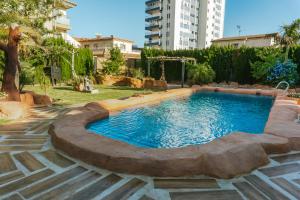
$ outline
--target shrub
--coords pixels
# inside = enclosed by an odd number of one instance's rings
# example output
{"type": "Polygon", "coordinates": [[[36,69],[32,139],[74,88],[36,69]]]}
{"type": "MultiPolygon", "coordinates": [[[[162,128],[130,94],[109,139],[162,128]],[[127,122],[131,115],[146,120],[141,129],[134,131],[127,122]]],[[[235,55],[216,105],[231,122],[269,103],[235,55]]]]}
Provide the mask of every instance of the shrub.
{"type": "Polygon", "coordinates": [[[188,65],[188,80],[189,84],[193,85],[194,84],[205,84],[213,82],[215,78],[215,73],[214,71],[208,63],[203,63],[205,64],[199,64],[195,65],[191,64],[188,65]]]}
{"type": "Polygon", "coordinates": [[[81,48],[77,50],[75,58],[75,71],[77,75],[84,76],[89,76],[93,73],[94,67],[93,54],[91,50],[87,48],[81,48]]]}
{"type": "MultiPolygon", "coordinates": [[[[185,50],[165,51],[158,49],[151,49],[147,48],[142,51],[142,66],[145,72],[147,69],[147,57],[159,56],[180,57],[191,57],[196,59],[198,63],[208,63],[216,73],[215,81],[218,82],[228,81],[238,82],[242,84],[250,84],[263,82],[270,83],[266,81],[269,72],[268,68],[273,65],[274,67],[274,60],[281,59],[284,48],[269,47],[257,48],[244,47],[240,48],[235,48],[231,46],[223,47],[212,46],[212,47],[205,49],[185,50]]],[[[165,64],[166,74],[167,81],[181,81],[181,67],[175,62],[166,62],[165,64]]],[[[298,66],[298,74],[300,74],[300,45],[291,47],[290,57],[298,66]]],[[[151,64],[151,76],[159,79],[161,72],[158,61],[151,64]]]]}
{"type": "Polygon", "coordinates": [[[120,50],[120,49],[116,47],[117,48],[112,48],[110,51],[110,59],[105,62],[104,61],[104,66],[102,72],[107,75],[118,75],[120,72],[120,67],[124,65],[125,63],[125,61],[123,55],[120,50]]]}
{"type": "Polygon", "coordinates": [[[41,65],[41,66],[36,67],[35,70],[35,82],[37,82],[40,86],[42,90],[43,90],[45,95],[47,95],[47,89],[50,87],[51,83],[51,82],[49,78],[45,73],[44,68],[45,67],[41,65]]]}
{"type": "Polygon", "coordinates": [[[264,83],[266,83],[267,78],[270,71],[275,65],[278,59],[282,60],[283,62],[283,58],[284,56],[282,54],[281,49],[277,48],[266,48],[264,49],[256,49],[256,53],[258,57],[258,60],[252,63],[251,64],[251,73],[254,79],[259,82],[264,83]]]}
{"type": "Polygon", "coordinates": [[[286,81],[291,85],[295,85],[299,79],[299,76],[297,72],[297,65],[290,60],[286,61],[288,62],[283,62],[278,60],[275,65],[276,66],[272,67],[267,78],[268,81],[273,84],[277,84],[281,81],[286,81]]]}
{"type": "Polygon", "coordinates": [[[139,68],[133,68],[129,70],[131,71],[130,72],[133,78],[142,79],[144,78],[144,74],[142,70],[139,68]]]}

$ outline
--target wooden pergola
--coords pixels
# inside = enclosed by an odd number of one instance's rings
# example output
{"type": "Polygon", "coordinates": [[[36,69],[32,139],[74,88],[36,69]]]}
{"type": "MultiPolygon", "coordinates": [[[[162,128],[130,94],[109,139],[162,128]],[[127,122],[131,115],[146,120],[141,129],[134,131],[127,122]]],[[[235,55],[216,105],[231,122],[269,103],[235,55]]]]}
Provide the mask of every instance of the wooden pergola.
{"type": "Polygon", "coordinates": [[[149,77],[151,77],[151,62],[149,61],[156,61],[160,62],[160,66],[162,70],[162,74],[160,80],[165,81],[165,67],[164,63],[167,61],[172,61],[181,62],[182,64],[182,77],[181,84],[182,88],[184,87],[185,79],[185,63],[191,62],[194,64],[196,64],[196,60],[195,58],[187,57],[171,57],[163,56],[160,56],[156,57],[147,57],[148,76],[149,77]]]}

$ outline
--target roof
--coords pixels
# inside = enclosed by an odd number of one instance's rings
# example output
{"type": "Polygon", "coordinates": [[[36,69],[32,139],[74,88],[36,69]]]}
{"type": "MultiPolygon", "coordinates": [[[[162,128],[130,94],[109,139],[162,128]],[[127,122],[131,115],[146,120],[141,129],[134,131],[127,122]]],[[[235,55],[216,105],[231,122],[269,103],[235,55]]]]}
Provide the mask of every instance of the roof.
{"type": "Polygon", "coordinates": [[[85,42],[96,42],[103,41],[116,40],[118,41],[131,43],[133,44],[134,42],[130,40],[119,38],[112,35],[113,36],[108,37],[104,37],[88,38],[76,38],[77,41],[81,43],[82,41],[82,43],[85,42]]]}
{"type": "Polygon", "coordinates": [[[156,57],[147,57],[147,60],[151,60],[162,61],[191,61],[196,62],[196,59],[191,57],[174,57],[162,56],[158,56],[156,57]]]}
{"type": "Polygon", "coordinates": [[[269,33],[271,34],[266,34],[250,35],[243,36],[233,37],[228,37],[214,40],[211,42],[231,41],[236,40],[244,40],[253,39],[268,38],[272,38],[276,37],[276,38],[280,36],[279,33],[269,33]]]}
{"type": "Polygon", "coordinates": [[[59,3],[61,4],[55,5],[59,8],[66,9],[70,9],[76,7],[77,5],[77,4],[69,0],[64,0],[59,3]]]}

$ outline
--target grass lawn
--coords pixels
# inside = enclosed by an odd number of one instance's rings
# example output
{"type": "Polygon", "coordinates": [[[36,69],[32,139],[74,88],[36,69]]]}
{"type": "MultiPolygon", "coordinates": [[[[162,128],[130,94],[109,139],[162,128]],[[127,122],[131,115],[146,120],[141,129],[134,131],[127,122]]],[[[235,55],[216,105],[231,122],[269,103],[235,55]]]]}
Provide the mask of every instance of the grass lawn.
{"type": "MultiPolygon", "coordinates": [[[[99,94],[93,94],[78,92],[74,91],[71,86],[56,87],[54,88],[50,87],[47,92],[47,96],[48,95],[52,98],[53,98],[56,104],[69,105],[78,104],[103,100],[110,99],[117,99],[122,98],[129,97],[135,94],[145,93],[152,92],[151,90],[138,89],[134,89],[129,87],[121,86],[123,87],[117,86],[103,86],[95,85],[94,88],[99,90],[99,94]]],[[[43,90],[38,86],[25,86],[24,90],[34,91],[35,93],[40,94],[44,94],[43,90]]]]}
{"type": "Polygon", "coordinates": [[[0,119],[0,125],[3,125],[9,122],[9,120],[4,119],[0,119]]]}

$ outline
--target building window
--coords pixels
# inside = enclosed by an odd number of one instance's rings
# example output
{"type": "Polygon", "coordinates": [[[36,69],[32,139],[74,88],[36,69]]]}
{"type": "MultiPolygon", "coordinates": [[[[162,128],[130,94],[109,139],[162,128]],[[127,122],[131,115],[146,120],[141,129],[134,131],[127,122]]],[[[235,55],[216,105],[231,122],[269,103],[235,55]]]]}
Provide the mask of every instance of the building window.
{"type": "Polygon", "coordinates": [[[239,44],[238,43],[234,43],[233,46],[237,48],[238,46],[239,48],[239,44]]]}
{"type": "Polygon", "coordinates": [[[126,45],[124,44],[120,44],[120,49],[121,51],[125,51],[126,49],[126,45]]]}

